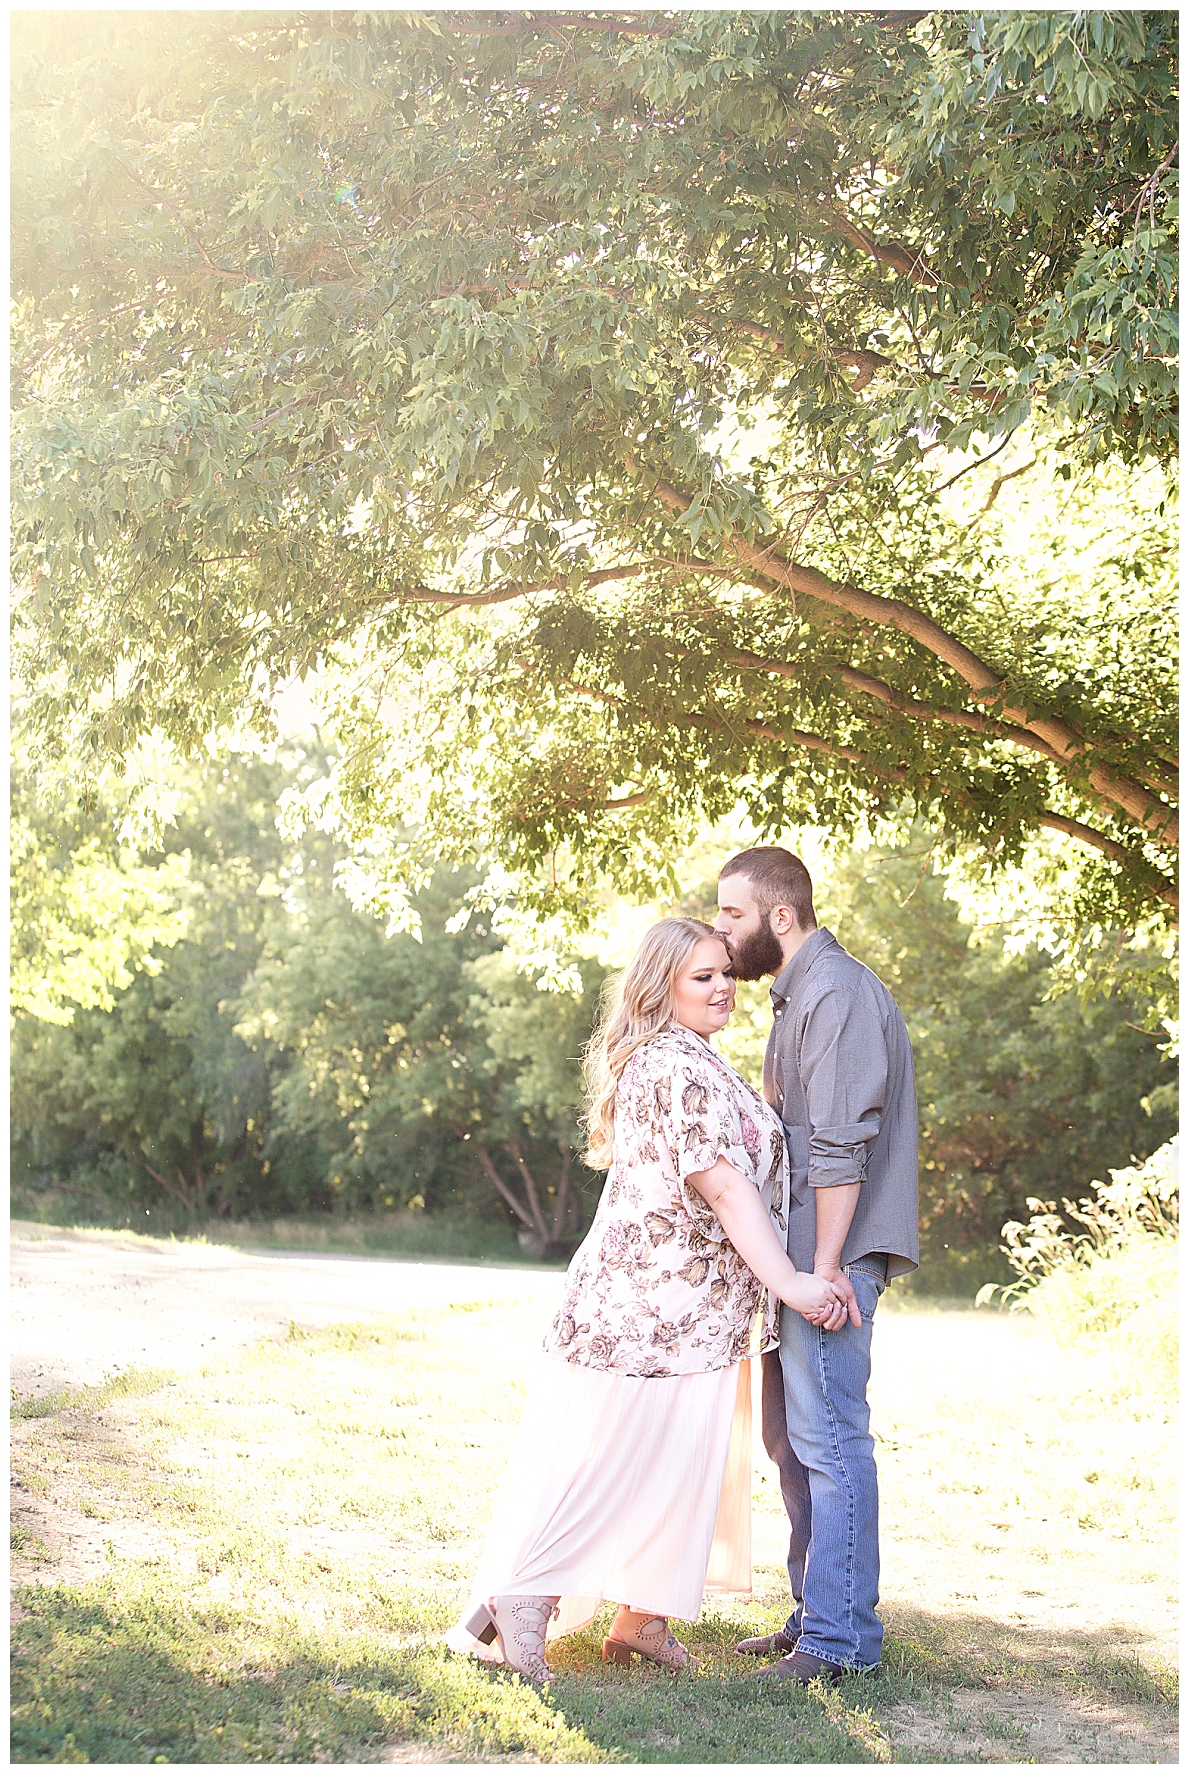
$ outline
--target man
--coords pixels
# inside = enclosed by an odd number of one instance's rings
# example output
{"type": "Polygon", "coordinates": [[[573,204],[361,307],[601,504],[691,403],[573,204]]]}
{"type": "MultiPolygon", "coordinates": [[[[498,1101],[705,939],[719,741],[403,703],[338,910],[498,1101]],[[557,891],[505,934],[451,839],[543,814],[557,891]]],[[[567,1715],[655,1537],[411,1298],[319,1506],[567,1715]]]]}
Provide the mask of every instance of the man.
{"type": "Polygon", "coordinates": [[[887,1280],[917,1268],[917,1118],[912,1054],[904,1022],[886,986],[815,921],[811,879],[802,861],[784,849],[764,846],[734,856],[720,874],[716,928],[725,939],[735,977],[747,981],[773,974],[774,1021],[764,1062],[764,1095],[784,1121],[790,1156],[789,1254],[799,1270],[812,1270],[844,1290],[849,1314],[836,1331],[812,1324],[796,1313],[781,1313],[780,1349],[763,1357],[763,1429],[765,1446],[777,1466],[791,1529],[788,1562],[794,1608],[782,1630],[738,1645],[743,1654],[777,1659],[756,1674],[806,1683],[879,1666],[883,1631],[876,1614],[879,1564],[877,1483],[867,1401],[872,1319],[887,1280]]]}

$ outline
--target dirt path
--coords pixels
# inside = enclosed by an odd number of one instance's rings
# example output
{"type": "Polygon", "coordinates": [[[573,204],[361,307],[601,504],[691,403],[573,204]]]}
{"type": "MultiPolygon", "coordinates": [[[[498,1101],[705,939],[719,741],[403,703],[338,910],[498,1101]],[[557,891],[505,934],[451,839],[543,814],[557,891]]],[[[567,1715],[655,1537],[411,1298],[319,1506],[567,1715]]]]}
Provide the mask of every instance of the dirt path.
{"type": "Polygon", "coordinates": [[[437,1307],[465,1300],[553,1299],[563,1280],[560,1272],[313,1254],[272,1254],[114,1233],[75,1231],[13,1221],[11,1230],[10,1383],[20,1397],[40,1399],[63,1388],[99,1384],[131,1368],[186,1369],[297,1325],[312,1329],[420,1306],[437,1307]]]}

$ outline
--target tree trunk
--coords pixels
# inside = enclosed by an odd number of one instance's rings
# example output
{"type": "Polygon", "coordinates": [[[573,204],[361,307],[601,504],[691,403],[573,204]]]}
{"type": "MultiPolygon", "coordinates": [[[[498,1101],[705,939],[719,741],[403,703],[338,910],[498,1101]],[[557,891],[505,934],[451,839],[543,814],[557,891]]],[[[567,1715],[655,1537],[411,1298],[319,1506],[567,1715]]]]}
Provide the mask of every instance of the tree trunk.
{"type": "Polygon", "coordinates": [[[574,1154],[569,1147],[563,1146],[560,1149],[562,1160],[562,1168],[559,1180],[553,1220],[552,1241],[555,1244],[561,1243],[565,1236],[571,1190],[570,1186],[571,1168],[574,1154]]]}
{"type": "Polygon", "coordinates": [[[497,1191],[519,1220],[518,1239],[521,1249],[534,1258],[543,1258],[564,1242],[573,1197],[571,1175],[574,1154],[569,1147],[559,1147],[562,1165],[552,1217],[548,1219],[541,1203],[541,1192],[516,1136],[509,1136],[507,1144],[523,1180],[525,1199],[521,1200],[500,1174],[487,1148],[479,1142],[473,1142],[481,1166],[497,1191]]]}

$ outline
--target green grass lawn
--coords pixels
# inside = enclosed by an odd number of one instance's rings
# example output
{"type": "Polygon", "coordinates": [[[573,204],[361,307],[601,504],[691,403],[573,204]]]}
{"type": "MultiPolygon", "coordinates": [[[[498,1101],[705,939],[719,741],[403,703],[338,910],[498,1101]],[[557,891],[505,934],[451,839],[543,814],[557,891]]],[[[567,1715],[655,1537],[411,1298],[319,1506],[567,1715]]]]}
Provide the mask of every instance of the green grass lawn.
{"type": "MultiPolygon", "coordinates": [[[[1168,1502],[1131,1488],[1121,1442],[1141,1424],[1134,1398],[1100,1395],[1092,1432],[1102,1442],[1091,1526],[1072,1519],[1061,1473],[1076,1426],[1089,1416],[1074,1370],[1065,1424],[1051,1393],[1021,1394],[995,1430],[1002,1399],[981,1396],[976,1372],[961,1411],[962,1364],[900,1425],[889,1377],[880,1417],[891,1581],[885,1673],[827,1693],[749,1684],[730,1650],[739,1631],[764,1631],[783,1619],[779,1500],[761,1458],[756,1471],[756,1599],[708,1609],[683,1635],[696,1656],[696,1672],[674,1680],[657,1671],[604,1670],[598,1655],[604,1620],[550,1651],[557,1675],[546,1692],[446,1652],[438,1638],[458,1617],[540,1328],[539,1304],[408,1312],[381,1324],[293,1334],[187,1376],[133,1375],[97,1390],[16,1407],[14,1758],[19,1762],[964,1762],[1175,1761],[1173,1676],[1142,1642],[1092,1613],[1029,1625],[970,1584],[995,1580],[995,1536],[1020,1543],[1005,1592],[1090,1595],[1091,1569],[1158,1562],[1168,1502]],[[1011,1422],[1033,1450],[1025,1484],[1011,1422]],[[1013,1474],[1015,1503],[999,1492],[1013,1474]]],[[[933,1334],[952,1348],[958,1314],[898,1313],[884,1325],[890,1351],[906,1322],[925,1352],[933,1334]]],[[[1008,1319],[985,1320],[985,1335],[1013,1349],[1008,1319]]]]}

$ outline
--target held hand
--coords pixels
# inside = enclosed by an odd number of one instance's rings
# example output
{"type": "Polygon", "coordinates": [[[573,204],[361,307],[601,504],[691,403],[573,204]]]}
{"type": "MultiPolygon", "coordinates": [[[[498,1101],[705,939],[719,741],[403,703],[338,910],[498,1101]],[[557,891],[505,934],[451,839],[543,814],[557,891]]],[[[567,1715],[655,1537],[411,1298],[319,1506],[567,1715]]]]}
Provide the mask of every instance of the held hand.
{"type": "Polygon", "coordinates": [[[829,1330],[839,1329],[846,1320],[846,1299],[840,1288],[828,1280],[815,1274],[798,1272],[795,1279],[781,1295],[784,1304],[802,1315],[809,1322],[829,1330]]]}
{"type": "Polygon", "coordinates": [[[840,1329],[847,1323],[847,1306],[844,1300],[835,1297],[827,1308],[812,1312],[807,1311],[802,1313],[806,1321],[818,1327],[832,1332],[840,1329]]]}
{"type": "Polygon", "coordinates": [[[837,1325],[831,1324],[828,1328],[839,1328],[847,1317],[855,1328],[859,1328],[862,1322],[861,1315],[854,1290],[849,1279],[838,1265],[815,1263],[814,1275],[828,1282],[839,1299],[844,1303],[845,1311],[837,1325]]]}

